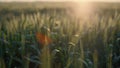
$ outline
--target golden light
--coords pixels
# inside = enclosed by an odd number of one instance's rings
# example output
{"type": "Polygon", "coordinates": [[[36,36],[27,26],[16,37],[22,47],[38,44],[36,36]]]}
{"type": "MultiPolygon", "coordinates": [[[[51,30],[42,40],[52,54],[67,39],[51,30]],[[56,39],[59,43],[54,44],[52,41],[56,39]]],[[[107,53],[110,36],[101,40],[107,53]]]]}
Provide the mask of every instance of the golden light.
{"type": "Polygon", "coordinates": [[[71,4],[73,12],[73,14],[79,17],[84,18],[88,16],[93,14],[95,10],[95,5],[93,3],[86,0],[84,1],[80,1],[76,2],[73,4],[71,4]]]}

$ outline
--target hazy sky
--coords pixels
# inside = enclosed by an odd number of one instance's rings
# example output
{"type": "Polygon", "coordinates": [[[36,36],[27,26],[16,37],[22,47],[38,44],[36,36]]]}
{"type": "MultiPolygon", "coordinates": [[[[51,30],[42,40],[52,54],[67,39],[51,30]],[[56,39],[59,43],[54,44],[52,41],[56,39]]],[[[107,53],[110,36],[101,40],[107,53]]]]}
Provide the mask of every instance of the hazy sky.
{"type": "MultiPolygon", "coordinates": [[[[7,2],[16,1],[28,1],[26,2],[35,1],[74,1],[72,0],[0,0],[1,1],[7,2]]],[[[76,1],[96,1],[109,2],[120,2],[120,0],[73,0],[76,1]]]]}

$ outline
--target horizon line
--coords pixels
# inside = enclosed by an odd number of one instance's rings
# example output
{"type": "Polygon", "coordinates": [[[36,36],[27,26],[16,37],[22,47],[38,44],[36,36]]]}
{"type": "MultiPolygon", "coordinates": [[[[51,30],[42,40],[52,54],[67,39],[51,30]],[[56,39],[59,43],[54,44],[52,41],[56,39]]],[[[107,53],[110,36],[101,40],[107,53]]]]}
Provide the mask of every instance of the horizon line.
{"type": "Polygon", "coordinates": [[[75,1],[71,0],[28,0],[30,1],[24,0],[10,0],[4,1],[6,0],[0,0],[0,2],[120,2],[119,0],[108,0],[110,1],[106,0],[107,1],[103,0],[73,0],[75,1]]]}

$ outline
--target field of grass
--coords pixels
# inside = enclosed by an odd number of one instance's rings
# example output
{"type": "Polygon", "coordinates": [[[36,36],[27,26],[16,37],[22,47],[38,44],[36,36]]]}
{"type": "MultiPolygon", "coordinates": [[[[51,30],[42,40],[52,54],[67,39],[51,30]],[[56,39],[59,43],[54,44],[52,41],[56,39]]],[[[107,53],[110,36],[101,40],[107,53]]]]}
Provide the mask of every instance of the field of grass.
{"type": "MultiPolygon", "coordinates": [[[[43,7],[42,8],[37,8],[31,6],[36,4],[28,4],[28,7],[18,7],[18,3],[5,3],[7,4],[1,3],[2,8],[0,8],[0,68],[119,68],[120,66],[120,8],[118,8],[119,4],[118,5],[114,4],[110,4],[110,6],[114,5],[114,7],[108,7],[103,8],[99,6],[98,10],[93,14],[92,15],[88,15],[87,18],[83,19],[84,18],[79,18],[75,15],[73,13],[75,12],[70,11],[71,9],[64,6],[56,3],[56,5],[59,5],[60,7],[54,5],[54,7],[45,7],[47,4],[43,7]],[[8,5],[11,6],[13,7],[9,9],[8,5]]],[[[41,3],[37,3],[37,5],[39,7],[38,5],[41,3]]]]}

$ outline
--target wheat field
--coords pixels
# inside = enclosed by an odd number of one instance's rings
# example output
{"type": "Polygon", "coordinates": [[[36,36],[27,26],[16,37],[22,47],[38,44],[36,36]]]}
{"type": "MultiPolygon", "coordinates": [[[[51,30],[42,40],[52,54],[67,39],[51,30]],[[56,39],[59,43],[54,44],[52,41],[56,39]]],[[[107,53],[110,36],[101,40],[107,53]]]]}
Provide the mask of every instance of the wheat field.
{"type": "Polygon", "coordinates": [[[0,16],[0,68],[119,68],[120,66],[120,13],[119,4],[113,3],[99,3],[98,2],[99,6],[93,6],[95,7],[91,14],[87,14],[88,8],[82,7],[83,9],[79,9],[75,7],[76,5],[72,3],[73,6],[68,6],[72,4],[64,5],[67,3],[29,3],[28,2],[26,7],[25,5],[26,3],[22,3],[22,4],[21,8],[19,3],[1,3],[0,16]],[[80,10],[83,10],[84,8],[84,12],[80,14],[80,10]],[[51,7],[46,6],[51,4],[51,7]],[[11,6],[11,8],[8,7],[11,6]]]}

